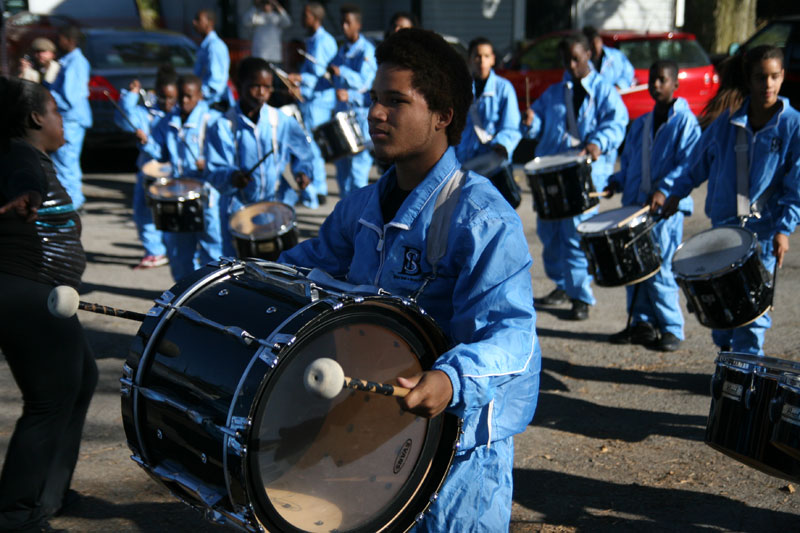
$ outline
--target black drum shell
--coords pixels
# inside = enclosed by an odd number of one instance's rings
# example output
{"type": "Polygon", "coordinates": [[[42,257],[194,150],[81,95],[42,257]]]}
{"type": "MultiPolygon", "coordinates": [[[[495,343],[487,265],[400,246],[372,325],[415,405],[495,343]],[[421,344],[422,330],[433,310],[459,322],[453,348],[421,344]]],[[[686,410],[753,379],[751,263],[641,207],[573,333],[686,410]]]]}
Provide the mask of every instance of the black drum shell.
{"type": "Polygon", "coordinates": [[[521,204],[521,191],[514,178],[511,165],[502,165],[499,169],[490,176],[488,178],[510,205],[515,209],[521,204]]]}
{"type": "Polygon", "coordinates": [[[366,149],[363,133],[354,114],[339,112],[334,116],[333,120],[323,123],[313,130],[313,136],[326,162],[332,162],[344,157],[355,155],[366,149]],[[348,133],[353,136],[354,144],[348,139],[348,133]]]}
{"type": "Polygon", "coordinates": [[[778,386],[777,396],[773,401],[771,412],[774,427],[771,439],[772,444],[785,453],[800,461],[800,389],[797,385],[789,386],[782,383],[778,386]]]}
{"type": "Polygon", "coordinates": [[[159,230],[169,232],[202,232],[205,228],[204,212],[205,194],[197,198],[187,199],[183,198],[166,200],[150,197],[150,206],[155,227],[159,230]]]}
{"type": "Polygon", "coordinates": [[[652,225],[641,223],[634,226],[627,226],[589,234],[581,234],[580,243],[588,261],[588,270],[594,277],[595,283],[600,286],[612,287],[632,284],[650,276],[661,267],[661,249],[652,237],[652,225]]]}
{"type": "Polygon", "coordinates": [[[770,441],[775,425],[770,419],[771,404],[777,389],[778,378],[763,371],[755,371],[751,368],[734,369],[718,362],[712,381],[711,403],[705,435],[705,442],[713,448],[747,465],[770,475],[796,481],[800,478],[800,462],[774,446],[770,441]]]}
{"type": "Polygon", "coordinates": [[[591,165],[587,163],[577,163],[569,166],[565,166],[549,172],[545,171],[535,174],[527,174],[533,198],[534,208],[540,218],[547,220],[562,219],[579,215],[598,205],[600,199],[589,195],[596,191],[591,177],[591,165]]]}
{"type": "Polygon", "coordinates": [[[271,261],[276,261],[282,252],[291,248],[298,244],[299,240],[297,228],[294,225],[285,232],[270,239],[258,239],[241,237],[237,235],[233,235],[233,242],[238,258],[244,258],[251,257],[263,259],[271,261]]]}

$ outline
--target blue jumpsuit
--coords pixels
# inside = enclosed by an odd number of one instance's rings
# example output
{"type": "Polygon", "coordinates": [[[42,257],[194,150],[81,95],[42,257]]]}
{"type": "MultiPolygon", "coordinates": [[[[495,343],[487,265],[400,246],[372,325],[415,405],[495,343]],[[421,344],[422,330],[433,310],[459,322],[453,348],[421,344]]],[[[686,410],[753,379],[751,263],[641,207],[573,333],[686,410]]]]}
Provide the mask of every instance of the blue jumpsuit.
{"type": "Polygon", "coordinates": [[[634,82],[634,67],[622,51],[614,48],[603,46],[603,55],[601,59],[601,64],[599,72],[609,83],[620,89],[625,89],[630,87],[634,82]]]}
{"type": "MultiPolygon", "coordinates": [[[[375,47],[361,34],[355,43],[344,42],[331,63],[339,67],[341,75],[334,77],[335,89],[348,89],[348,102],[336,101],[335,112],[354,110],[359,126],[368,142],[369,138],[367,116],[370,104],[368,92],[371,88],[377,69],[375,58],[375,47]]],[[[341,198],[346,197],[352,190],[366,186],[373,161],[369,148],[351,157],[345,157],[336,161],[337,180],[341,198]]]]}
{"type": "Polygon", "coordinates": [[[206,149],[207,157],[206,178],[220,193],[219,208],[223,256],[236,257],[229,228],[229,216],[248,204],[265,201],[275,201],[277,181],[291,158],[293,174],[303,173],[310,176],[312,172],[312,155],[309,141],[297,121],[278,110],[267,105],[262,106],[256,125],[243,112],[237,103],[228,113],[209,128],[206,149]],[[249,171],[267,152],[274,150],[272,155],[268,156],[251,175],[253,179],[244,189],[233,188],[230,179],[235,170],[249,171]],[[270,116],[276,117],[274,129],[270,116]]]}
{"type": "MultiPolygon", "coordinates": [[[[644,206],[655,191],[659,191],[668,197],[675,179],[685,172],[701,133],[697,120],[684,99],[677,98],[670,109],[666,120],[654,135],[652,119],[653,112],[643,115],[633,122],[626,139],[620,170],[609,178],[609,186],[622,193],[622,206],[644,206]],[[643,135],[648,135],[650,139],[650,154],[649,161],[651,185],[646,191],[642,187],[643,135]]],[[[632,315],[632,323],[648,322],[664,333],[671,333],[679,339],[684,339],[684,319],[679,303],[679,289],[672,271],[672,258],[682,240],[684,215],[692,214],[693,205],[691,197],[686,197],[679,203],[679,211],[672,217],[658,221],[650,231],[661,252],[661,268],[657,274],[638,284],[638,290],[631,286],[626,287],[628,307],[632,315]],[[634,291],[637,297],[633,302],[634,291]]]]}
{"type": "MultiPolygon", "coordinates": [[[[205,157],[205,141],[201,139],[209,128],[221,115],[218,111],[212,110],[204,100],[200,100],[182,125],[179,106],[177,106],[155,126],[144,150],[153,159],[170,162],[172,166],[173,178],[189,178],[204,181],[203,175],[197,168],[196,159],[205,157]]],[[[177,281],[195,269],[213,260],[217,260],[222,254],[222,244],[218,204],[219,192],[206,181],[203,186],[207,197],[203,205],[205,227],[203,232],[163,232],[172,277],[177,281]]]]}
{"type": "MultiPolygon", "coordinates": [[[[446,254],[439,264],[439,274],[418,298],[419,305],[433,317],[450,339],[452,348],[440,356],[432,368],[445,372],[453,385],[453,396],[447,410],[464,419],[463,431],[454,464],[433,506],[414,530],[438,532],[503,531],[509,528],[512,493],[513,435],[524,431],[532,418],[537,402],[542,355],[536,334],[530,274],[531,260],[520,219],[488,180],[469,172],[448,233],[446,254]]],[[[384,224],[380,198],[396,178],[393,167],[375,184],[359,189],[338,204],[320,228],[319,237],[305,241],[281,255],[280,262],[320,268],[337,277],[345,277],[349,283],[379,286],[396,295],[408,296],[418,290],[431,269],[427,259],[426,238],[436,198],[444,181],[461,165],[450,147],[421,183],[413,189],[389,224],[384,224]]]]}
{"type": "MultiPolygon", "coordinates": [[[[591,166],[591,174],[595,189],[601,192],[605,187],[609,176],[612,172],[617,158],[617,150],[623,140],[628,119],[627,111],[617,91],[593,70],[580,81],[587,94],[576,113],[579,147],[592,143],[600,147],[602,154],[591,166]]],[[[543,262],[546,275],[555,282],[557,288],[565,291],[570,299],[577,300],[593,305],[595,301],[591,288],[592,277],[588,273],[588,261],[581,247],[577,226],[595,214],[596,209],[574,217],[557,220],[537,219],[537,233],[543,244],[543,262]]],[[[568,132],[566,116],[567,110],[564,99],[565,85],[575,83],[568,71],[562,82],[551,85],[531,106],[534,112],[533,124],[529,127],[522,125],[522,131],[526,138],[536,139],[538,143],[535,152],[536,156],[554,155],[576,148],[568,132]]]]}
{"type": "MultiPolygon", "coordinates": [[[[152,213],[146,202],[146,196],[144,188],[144,175],[141,170],[142,165],[151,159],[140,143],[137,164],[138,171],[136,184],[133,193],[133,218],[139,238],[145,250],[145,256],[158,256],[166,254],[166,248],[164,244],[162,232],[156,228],[153,222],[152,213]]],[[[140,94],[122,89],[119,103],[121,108],[133,124],[133,126],[121,115],[119,111],[115,111],[114,120],[116,125],[125,131],[135,132],[134,126],[147,134],[149,139],[151,129],[167,114],[162,110],[156,107],[147,107],[139,104],[140,94]]]]}
{"type": "Polygon", "coordinates": [[[66,142],[51,156],[59,180],[71,198],[76,209],[80,208],[86,201],[81,189],[82,183],[82,170],[80,164],[80,158],[86,130],[93,125],[92,114],[89,102],[89,92],[90,64],[78,47],[60,58],[61,69],[52,84],[44,83],[53,96],[63,120],[64,137],[66,142]]]}
{"type": "MultiPolygon", "coordinates": [[[[321,25],[313,35],[306,39],[305,44],[307,53],[316,59],[316,63],[306,59],[299,70],[302,77],[300,90],[305,101],[298,104],[307,130],[311,132],[320,125],[330,121],[335,104],[335,91],[329,81],[324,76],[327,66],[337,53],[337,45],[335,40],[321,25]]],[[[299,200],[308,208],[318,208],[317,195],[327,196],[325,161],[316,142],[312,138],[311,146],[314,157],[314,170],[311,184],[298,196],[293,189],[284,184],[279,186],[279,197],[285,204],[294,205],[299,200]]]]}
{"type": "Polygon", "coordinates": [[[512,155],[522,137],[519,128],[521,120],[516,93],[511,83],[491,70],[482,93],[473,104],[475,108],[468,113],[466,125],[462,135],[461,141],[455,150],[460,161],[465,162],[475,157],[490,151],[492,146],[498,144],[505,148],[510,162],[512,155]],[[479,125],[491,138],[488,143],[482,143],[475,129],[475,118],[473,114],[477,115],[479,125]]]}
{"type": "Polygon", "coordinates": [[[226,100],[231,105],[232,97],[229,92],[227,85],[229,77],[230,57],[227,46],[213,29],[201,42],[195,61],[194,72],[202,81],[202,91],[204,99],[210,104],[226,100]]]}
{"type": "MultiPolygon", "coordinates": [[[[756,233],[761,249],[760,257],[766,269],[772,273],[776,262],[773,252],[773,238],[776,233],[791,235],[800,219],[800,113],[790,106],[788,99],[780,97],[782,107],[764,127],[754,132],[749,125],[747,112],[750,100],[746,98],[741,107],[732,114],[726,111],[703,132],[690,166],[673,184],[672,196],[682,198],[689,195],[692,189],[708,180],[705,210],[714,227],[739,224],[737,213],[737,169],[735,149],[738,128],[744,128],[749,150],[749,198],[751,203],[763,202],[762,195],[769,194],[768,198],[760,210],[761,218],[749,218],[744,227],[756,233]]],[[[712,338],[718,346],[731,346],[733,351],[762,355],[765,330],[771,326],[771,317],[767,313],[750,324],[734,329],[712,331],[712,338]]]]}

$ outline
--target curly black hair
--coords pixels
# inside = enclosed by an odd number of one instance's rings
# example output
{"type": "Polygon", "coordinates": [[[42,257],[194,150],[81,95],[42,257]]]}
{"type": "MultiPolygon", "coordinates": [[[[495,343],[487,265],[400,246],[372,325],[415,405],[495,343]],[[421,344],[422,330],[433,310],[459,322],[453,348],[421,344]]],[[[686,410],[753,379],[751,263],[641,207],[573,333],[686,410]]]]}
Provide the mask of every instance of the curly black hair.
{"type": "Polygon", "coordinates": [[[50,95],[49,91],[41,85],[33,82],[16,78],[8,78],[0,76],[0,106],[4,111],[0,116],[0,147],[5,148],[11,139],[25,136],[27,130],[36,127],[32,120],[31,113],[36,112],[44,115],[46,111],[46,105],[50,95]]]}
{"type": "Polygon", "coordinates": [[[409,28],[393,33],[376,48],[376,58],[378,65],[389,63],[412,71],[412,87],[421,93],[431,111],[446,113],[449,109],[453,109],[453,118],[446,131],[449,145],[457,145],[460,141],[462,132],[465,126],[467,113],[473,99],[472,80],[466,63],[459,53],[439,35],[431,31],[415,28],[409,28]]]}

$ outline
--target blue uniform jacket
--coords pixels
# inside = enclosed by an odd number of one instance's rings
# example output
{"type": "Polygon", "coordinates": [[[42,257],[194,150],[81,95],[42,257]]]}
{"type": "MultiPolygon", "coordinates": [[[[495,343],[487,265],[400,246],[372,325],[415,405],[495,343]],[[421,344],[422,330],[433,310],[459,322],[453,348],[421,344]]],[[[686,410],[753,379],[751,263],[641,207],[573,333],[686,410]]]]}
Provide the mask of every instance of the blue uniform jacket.
{"type": "MultiPolygon", "coordinates": [[[[608,177],[612,172],[617,158],[617,151],[623,140],[628,120],[628,113],[617,91],[593,69],[592,72],[580,81],[587,93],[580,107],[576,112],[576,118],[580,147],[593,143],[600,147],[602,154],[599,159],[592,164],[592,178],[596,189],[601,190],[605,188],[608,177]]],[[[565,84],[575,83],[567,71],[562,82],[551,85],[531,106],[534,112],[534,118],[531,127],[522,125],[524,137],[538,140],[535,156],[553,155],[573,149],[568,131],[564,95],[565,84]]]]}
{"type": "Polygon", "coordinates": [[[748,224],[756,233],[767,235],[778,232],[788,235],[793,232],[800,218],[800,114],[790,106],[788,99],[780,97],[783,108],[763,127],[755,133],[749,127],[747,113],[749,98],[732,114],[726,111],[703,132],[690,167],[674,184],[672,194],[680,198],[687,196],[693,188],[708,180],[708,187],[705,211],[714,226],[737,223],[736,203],[736,160],[735,147],[738,128],[745,128],[749,150],[749,194],[751,204],[758,201],[769,188],[774,185],[769,198],[761,210],[761,219],[748,224]]]}
{"type": "Polygon", "coordinates": [[[315,33],[306,39],[305,43],[307,53],[316,59],[316,63],[306,59],[299,70],[302,76],[300,89],[303,97],[318,104],[326,104],[330,108],[334,108],[335,92],[332,85],[324,76],[328,65],[337,53],[337,45],[335,40],[321,25],[315,33]]]}
{"type": "Polygon", "coordinates": [[[622,51],[614,48],[603,46],[603,55],[601,59],[600,74],[611,84],[621,89],[629,88],[634,83],[634,67],[622,51]]]}
{"type": "MultiPolygon", "coordinates": [[[[644,128],[648,117],[652,117],[653,112],[644,115],[635,120],[628,133],[620,161],[620,171],[609,177],[609,183],[618,191],[622,191],[622,205],[644,205],[654,191],[660,191],[666,196],[670,195],[674,181],[686,171],[701,133],[698,121],[683,98],[677,98],[670,109],[667,119],[653,136],[652,123],[648,134],[651,140],[650,157],[650,172],[651,186],[649,191],[640,190],[642,179],[642,157],[644,128]]],[[[679,209],[686,214],[692,214],[693,204],[691,197],[687,196],[679,203],[679,209]]]]}
{"type": "Polygon", "coordinates": [[[509,161],[522,136],[519,129],[521,119],[516,94],[512,85],[508,80],[498,76],[491,70],[483,91],[481,95],[474,104],[479,118],[480,125],[492,138],[488,144],[482,144],[475,131],[472,112],[468,113],[466,125],[460,143],[457,148],[457,156],[463,162],[489,151],[492,145],[497,144],[502,145],[507,151],[509,161]]]}
{"type": "Polygon", "coordinates": [[[355,43],[346,42],[339,49],[331,63],[339,67],[341,73],[334,78],[336,89],[348,89],[348,102],[340,102],[337,98],[336,107],[337,111],[353,108],[360,108],[365,111],[370,105],[368,93],[372,86],[377,70],[374,45],[361,34],[355,43]]]}
{"type": "Polygon", "coordinates": [[[203,97],[210,103],[214,103],[228,97],[227,84],[229,78],[230,58],[228,48],[213,29],[202,41],[197,54],[194,67],[194,74],[201,78],[203,97]]]}
{"type": "MultiPolygon", "coordinates": [[[[156,126],[159,121],[165,117],[167,113],[156,106],[149,107],[139,104],[140,93],[131,92],[124,88],[121,92],[119,103],[120,107],[125,113],[130,121],[130,123],[123,117],[119,110],[115,110],[114,117],[114,121],[117,126],[124,131],[133,132],[137,129],[141,129],[150,137],[151,130],[156,126]]],[[[140,167],[145,161],[142,159],[149,159],[149,155],[145,152],[145,145],[136,143],[140,153],[140,161],[137,163],[140,167]]]]}
{"type": "Polygon", "coordinates": [[[178,105],[153,128],[144,150],[150,157],[159,161],[169,161],[172,166],[173,178],[188,177],[199,179],[203,179],[202,173],[198,170],[196,162],[197,158],[204,158],[204,139],[208,130],[221,115],[218,111],[211,109],[205,100],[200,100],[187,118],[185,123],[181,124],[180,109],[178,105]]]}
{"type": "Polygon", "coordinates": [[[216,121],[209,129],[207,137],[207,167],[206,178],[220,193],[233,196],[228,210],[232,213],[244,205],[261,201],[274,201],[276,182],[291,158],[293,172],[312,176],[312,153],[308,139],[298,122],[275,108],[271,108],[277,119],[277,152],[267,157],[252,174],[253,180],[243,189],[235,189],[229,179],[235,170],[249,170],[268,152],[273,150],[273,130],[269,115],[269,105],[262,106],[257,124],[252,123],[237,104],[221,119],[216,121]]]}
{"type": "Polygon", "coordinates": [[[57,107],[64,121],[77,122],[82,128],[89,128],[93,124],[91,108],[88,100],[89,94],[90,64],[79,48],[75,49],[59,59],[61,69],[52,84],[44,83],[56,101],[57,107]]]}
{"type": "MultiPolygon", "coordinates": [[[[505,438],[525,430],[535,411],[541,362],[541,352],[536,334],[530,272],[532,262],[520,219],[488,180],[470,172],[455,210],[447,241],[447,253],[439,264],[439,274],[418,299],[420,306],[432,316],[451,340],[452,348],[440,356],[433,367],[447,374],[453,386],[453,398],[447,410],[464,419],[462,450],[505,438]]],[[[353,284],[367,284],[381,287],[396,295],[409,296],[417,290],[432,269],[427,259],[426,238],[436,198],[443,184],[460,165],[451,147],[406,199],[391,222],[384,224],[380,196],[394,176],[393,167],[375,184],[354,191],[338,204],[320,228],[318,237],[301,243],[281,255],[280,262],[322,269],[353,284]]]]}

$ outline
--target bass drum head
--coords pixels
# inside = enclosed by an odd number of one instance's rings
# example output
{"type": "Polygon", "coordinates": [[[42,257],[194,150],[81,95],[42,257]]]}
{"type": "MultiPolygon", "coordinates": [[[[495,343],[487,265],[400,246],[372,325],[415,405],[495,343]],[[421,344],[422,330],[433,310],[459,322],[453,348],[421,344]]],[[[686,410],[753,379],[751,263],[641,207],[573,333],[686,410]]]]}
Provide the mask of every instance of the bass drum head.
{"type": "Polygon", "coordinates": [[[230,230],[233,235],[240,238],[260,241],[272,239],[284,234],[292,229],[295,224],[295,213],[293,208],[286,204],[275,202],[259,202],[239,209],[230,218],[230,230]]]}
{"type": "Polygon", "coordinates": [[[267,530],[315,532],[367,532],[409,530],[418,514],[426,509],[448,471],[458,433],[458,420],[448,414],[429,420],[401,410],[396,398],[346,389],[332,399],[323,399],[303,388],[304,370],[320,356],[337,360],[348,377],[394,384],[396,375],[412,376],[430,365],[441,348],[401,311],[383,303],[372,303],[368,300],[320,317],[302,330],[277,367],[254,406],[248,462],[249,484],[259,518],[267,530]]]}
{"type": "Polygon", "coordinates": [[[749,256],[756,242],[753,233],[743,228],[731,226],[726,226],[707,230],[695,235],[679,246],[673,258],[673,269],[676,275],[686,278],[691,278],[728,270],[749,256]]]}
{"type": "MultiPolygon", "coordinates": [[[[581,223],[577,227],[578,233],[589,235],[599,233],[603,233],[607,231],[616,229],[619,223],[632,215],[642,208],[639,206],[624,206],[624,207],[602,212],[581,223]]],[[[622,228],[633,228],[647,221],[647,215],[646,213],[632,219],[622,228]]]]}

